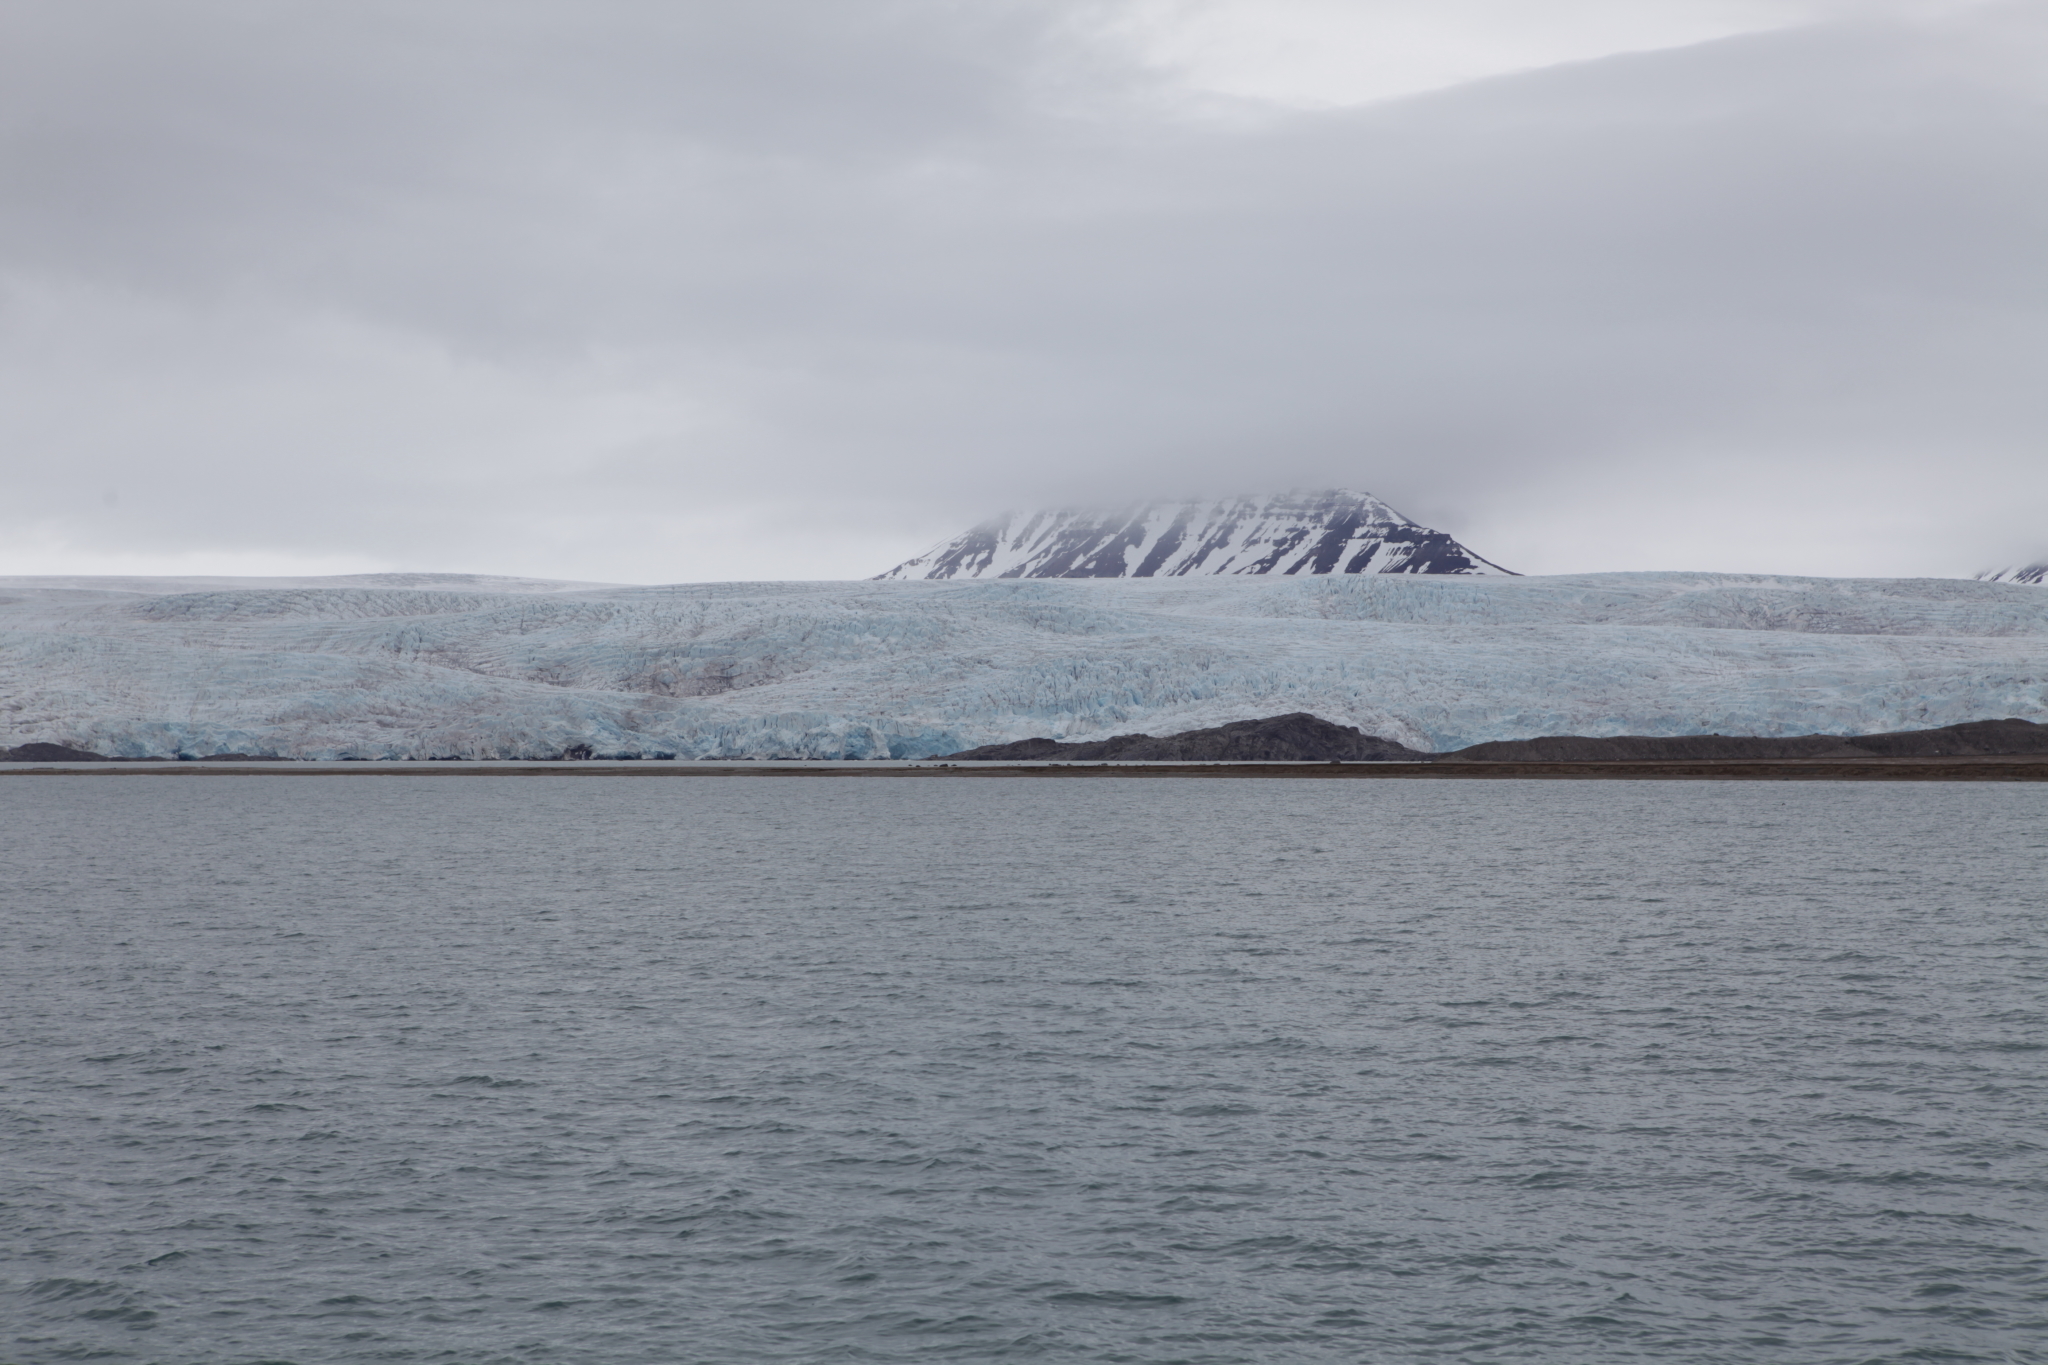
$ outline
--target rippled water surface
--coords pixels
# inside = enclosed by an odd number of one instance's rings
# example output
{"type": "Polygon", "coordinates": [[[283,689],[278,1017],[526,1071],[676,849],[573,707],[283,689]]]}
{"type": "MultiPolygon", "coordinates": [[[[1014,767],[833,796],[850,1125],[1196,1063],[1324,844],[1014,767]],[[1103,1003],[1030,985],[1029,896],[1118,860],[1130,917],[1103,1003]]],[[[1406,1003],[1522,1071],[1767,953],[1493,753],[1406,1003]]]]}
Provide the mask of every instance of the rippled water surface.
{"type": "Polygon", "coordinates": [[[0,1361],[1301,1361],[2048,1362],[2048,788],[1989,784],[1586,783],[1076,779],[150,777],[90,775],[1,781],[0,1361]]]}

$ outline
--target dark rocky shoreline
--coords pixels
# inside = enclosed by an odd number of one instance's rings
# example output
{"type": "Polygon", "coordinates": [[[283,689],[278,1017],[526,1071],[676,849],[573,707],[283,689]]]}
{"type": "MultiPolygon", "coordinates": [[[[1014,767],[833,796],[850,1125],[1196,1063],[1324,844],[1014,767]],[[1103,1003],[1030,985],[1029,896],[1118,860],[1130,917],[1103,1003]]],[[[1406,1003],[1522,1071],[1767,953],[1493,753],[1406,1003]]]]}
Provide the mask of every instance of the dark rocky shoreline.
{"type": "Polygon", "coordinates": [[[1961,757],[2048,754],[2048,727],[2019,719],[1984,720],[1931,729],[1858,736],[1811,735],[1776,738],[1719,735],[1586,737],[1565,735],[1485,743],[1443,753],[1422,752],[1303,712],[1157,737],[1135,734],[1072,744],[1041,737],[943,755],[943,761],[1046,762],[1353,762],[1470,763],[1668,762],[1961,757]]]}

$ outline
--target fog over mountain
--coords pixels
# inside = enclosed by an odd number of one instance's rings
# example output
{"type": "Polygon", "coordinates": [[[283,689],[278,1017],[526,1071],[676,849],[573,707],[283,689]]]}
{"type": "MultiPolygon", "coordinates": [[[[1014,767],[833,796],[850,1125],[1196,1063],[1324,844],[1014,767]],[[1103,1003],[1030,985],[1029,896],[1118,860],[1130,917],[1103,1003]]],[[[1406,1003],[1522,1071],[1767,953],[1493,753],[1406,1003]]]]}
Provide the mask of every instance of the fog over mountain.
{"type": "Polygon", "coordinates": [[[1661,2],[949,0],[448,0],[444,3],[0,0],[0,573],[321,573],[448,570],[627,581],[871,575],[1001,508],[1124,504],[1332,487],[1365,488],[1526,574],[1647,569],[1962,576],[2048,554],[2048,390],[2037,373],[2048,344],[2048,21],[2041,3],[1661,2]]]}

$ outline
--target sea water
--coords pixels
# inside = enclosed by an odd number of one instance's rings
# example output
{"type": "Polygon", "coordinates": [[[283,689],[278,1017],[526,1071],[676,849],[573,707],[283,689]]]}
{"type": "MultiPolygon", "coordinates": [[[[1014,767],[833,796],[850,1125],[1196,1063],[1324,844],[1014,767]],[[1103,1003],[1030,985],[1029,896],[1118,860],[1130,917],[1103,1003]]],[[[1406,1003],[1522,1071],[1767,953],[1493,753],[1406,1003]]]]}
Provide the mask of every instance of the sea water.
{"type": "Polygon", "coordinates": [[[90,774],[0,781],[0,1360],[199,1362],[1293,1361],[2048,1362],[2048,787],[1924,784],[752,777],[664,779],[90,774]]]}

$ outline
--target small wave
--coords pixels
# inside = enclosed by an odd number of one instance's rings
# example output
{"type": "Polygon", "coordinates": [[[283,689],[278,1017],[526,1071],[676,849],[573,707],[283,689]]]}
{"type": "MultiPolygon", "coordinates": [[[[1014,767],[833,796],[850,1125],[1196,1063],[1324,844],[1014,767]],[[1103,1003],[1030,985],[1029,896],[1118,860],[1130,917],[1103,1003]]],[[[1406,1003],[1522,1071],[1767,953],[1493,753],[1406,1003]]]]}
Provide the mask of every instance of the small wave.
{"type": "Polygon", "coordinates": [[[31,1282],[26,1288],[26,1293],[36,1297],[54,1300],[122,1294],[126,1292],[122,1286],[112,1282],[55,1277],[31,1282]]]}
{"type": "Polygon", "coordinates": [[[1141,1294],[1122,1291],[1070,1291],[1047,1296],[1047,1302],[1125,1309],[1152,1309],[1173,1307],[1189,1301],[1182,1296],[1167,1294],[1141,1294]]]}

